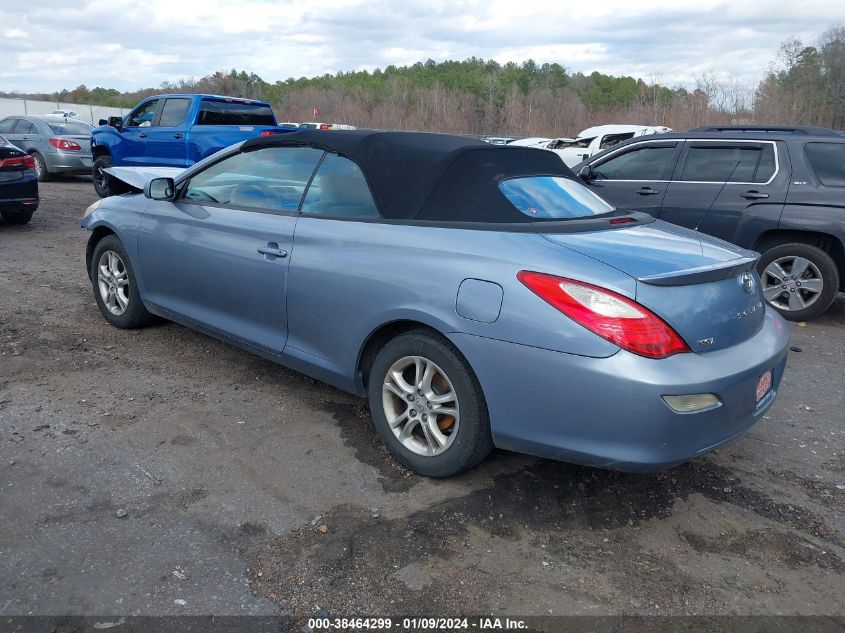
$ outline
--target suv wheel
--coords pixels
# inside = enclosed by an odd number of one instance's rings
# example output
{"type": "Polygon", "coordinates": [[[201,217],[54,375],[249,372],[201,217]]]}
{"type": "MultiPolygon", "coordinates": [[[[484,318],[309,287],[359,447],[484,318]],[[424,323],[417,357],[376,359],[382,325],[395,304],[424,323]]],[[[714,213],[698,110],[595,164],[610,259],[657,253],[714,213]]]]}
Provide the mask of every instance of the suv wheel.
{"type": "Polygon", "coordinates": [[[764,252],[758,265],[761,278],[763,293],[768,303],[787,319],[793,321],[805,321],[817,317],[827,310],[835,298],[839,287],[839,274],[835,263],[829,255],[818,247],[801,243],[790,243],[777,246],[764,252]]]}

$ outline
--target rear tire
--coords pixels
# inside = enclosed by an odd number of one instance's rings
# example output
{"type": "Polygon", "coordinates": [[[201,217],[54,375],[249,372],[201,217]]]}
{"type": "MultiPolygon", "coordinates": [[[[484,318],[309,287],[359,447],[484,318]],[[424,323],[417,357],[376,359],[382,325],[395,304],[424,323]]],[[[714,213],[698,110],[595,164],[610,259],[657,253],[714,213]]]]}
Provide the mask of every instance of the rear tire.
{"type": "Polygon", "coordinates": [[[51,175],[48,170],[43,156],[37,152],[32,152],[32,156],[35,163],[35,168],[37,176],[37,180],[40,182],[44,182],[51,179],[51,175]]]}
{"type": "Polygon", "coordinates": [[[28,211],[4,211],[0,212],[1,215],[6,224],[13,225],[23,225],[28,223],[31,219],[34,213],[33,209],[28,211]]]}
{"type": "Polygon", "coordinates": [[[372,418],[377,431],[392,454],[410,470],[429,477],[441,478],[456,475],[480,463],[492,451],[493,445],[486,403],[479,382],[467,361],[449,342],[425,330],[414,330],[401,335],[388,342],[378,353],[369,372],[368,393],[372,418]]]}
{"type": "Polygon", "coordinates": [[[152,316],[146,309],[140,297],[133,268],[126,252],[120,240],[113,234],[102,238],[95,247],[91,259],[91,267],[89,272],[96,301],[104,318],[112,325],[121,329],[134,329],[144,326],[152,320],[152,316]]]}
{"type": "Polygon", "coordinates": [[[119,180],[106,173],[104,170],[112,166],[112,158],[108,155],[102,155],[95,158],[92,167],[92,178],[95,190],[100,197],[104,198],[115,195],[119,195],[130,191],[130,188],[119,180]]]}
{"type": "Polygon", "coordinates": [[[785,318],[792,321],[806,321],[816,318],[826,311],[834,300],[838,291],[840,282],[837,266],[829,254],[818,247],[802,243],[789,243],[774,247],[764,252],[758,264],[764,295],[769,304],[785,318]]]}

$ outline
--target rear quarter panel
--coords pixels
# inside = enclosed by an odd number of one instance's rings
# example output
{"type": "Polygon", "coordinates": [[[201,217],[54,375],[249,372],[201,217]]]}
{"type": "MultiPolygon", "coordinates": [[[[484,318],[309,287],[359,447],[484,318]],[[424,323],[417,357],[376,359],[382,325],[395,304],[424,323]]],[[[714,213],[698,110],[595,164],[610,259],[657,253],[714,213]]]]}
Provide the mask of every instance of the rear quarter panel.
{"type": "Polygon", "coordinates": [[[339,376],[330,381],[353,391],[354,374],[359,354],[367,338],[383,324],[406,319],[423,323],[445,334],[460,332],[584,356],[605,357],[614,354],[618,348],[576,324],[528,290],[515,277],[520,270],[533,270],[581,279],[633,297],[637,287],[633,278],[600,262],[551,243],[536,234],[414,226],[301,217],[297,225],[288,281],[288,345],[284,352],[339,376]],[[459,316],[455,307],[459,288],[464,279],[478,279],[498,284],[503,289],[500,315],[493,323],[486,323],[459,316]]]}

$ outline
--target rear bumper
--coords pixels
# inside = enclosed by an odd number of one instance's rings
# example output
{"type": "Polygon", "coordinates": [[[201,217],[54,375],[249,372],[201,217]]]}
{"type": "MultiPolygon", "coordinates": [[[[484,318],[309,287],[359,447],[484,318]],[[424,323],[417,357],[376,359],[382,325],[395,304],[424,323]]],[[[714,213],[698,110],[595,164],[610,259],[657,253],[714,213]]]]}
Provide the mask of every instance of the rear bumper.
{"type": "Polygon", "coordinates": [[[784,370],[788,350],[789,330],[785,320],[768,308],[762,328],[750,339],[729,348],[701,354],[687,353],[660,360],[646,359],[621,350],[609,358],[588,358],[463,334],[452,334],[452,340],[464,353],[477,374],[487,399],[494,443],[501,448],[587,465],[630,471],[653,471],[673,466],[707,452],[741,434],[759,420],[775,399],[784,370]],[[701,413],[676,414],[663,400],[662,395],[712,393],[718,396],[722,405],[701,413]],[[773,370],[773,383],[771,393],[756,403],[756,387],[761,374],[773,370]]]}
{"type": "Polygon", "coordinates": [[[6,172],[0,173],[0,210],[7,211],[22,211],[33,210],[38,207],[39,197],[37,177],[34,169],[30,169],[23,172],[6,172]]]}
{"type": "Polygon", "coordinates": [[[46,154],[45,159],[48,171],[55,173],[71,173],[90,174],[92,170],[92,163],[93,159],[91,153],[67,152],[58,152],[46,154]]]}

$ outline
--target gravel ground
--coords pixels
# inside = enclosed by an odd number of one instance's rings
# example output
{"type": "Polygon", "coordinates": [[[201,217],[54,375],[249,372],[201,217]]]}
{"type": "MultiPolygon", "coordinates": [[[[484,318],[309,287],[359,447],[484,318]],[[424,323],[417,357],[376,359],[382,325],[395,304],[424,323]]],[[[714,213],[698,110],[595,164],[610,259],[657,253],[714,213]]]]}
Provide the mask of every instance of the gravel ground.
{"type": "Polygon", "coordinates": [[[842,297],[821,320],[793,328],[791,353],[780,397],[765,419],[746,435],[704,458],[656,475],[633,475],[590,469],[500,452],[469,474],[447,481],[427,480],[404,471],[379,446],[363,401],[179,326],[167,322],[134,333],[110,328],[99,315],[84,269],[85,232],[78,227],[82,210],[96,198],[89,180],[81,178],[43,184],[41,208],[27,227],[0,226],[0,614],[312,614],[324,608],[333,614],[473,613],[544,614],[845,614],[845,394],[845,301],[842,297]]]}

